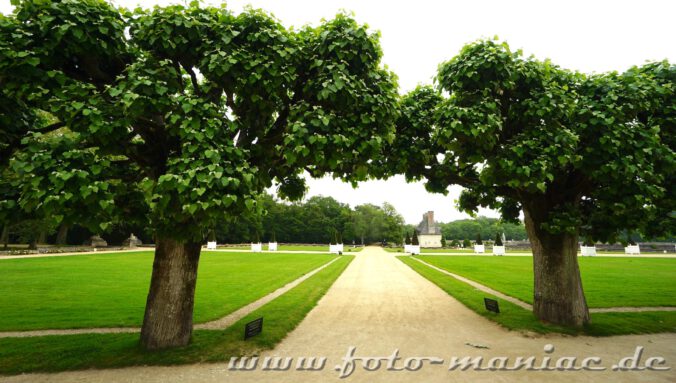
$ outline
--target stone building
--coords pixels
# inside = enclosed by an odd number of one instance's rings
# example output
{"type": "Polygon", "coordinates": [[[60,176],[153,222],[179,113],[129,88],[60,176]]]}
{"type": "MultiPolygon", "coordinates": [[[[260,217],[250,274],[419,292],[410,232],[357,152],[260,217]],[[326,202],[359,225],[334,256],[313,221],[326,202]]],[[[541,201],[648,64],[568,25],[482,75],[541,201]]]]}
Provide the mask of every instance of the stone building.
{"type": "Polygon", "coordinates": [[[441,242],[442,237],[440,228],[434,220],[434,211],[429,211],[423,214],[423,219],[417,228],[418,234],[419,243],[421,247],[434,248],[438,248],[442,247],[441,242]]]}

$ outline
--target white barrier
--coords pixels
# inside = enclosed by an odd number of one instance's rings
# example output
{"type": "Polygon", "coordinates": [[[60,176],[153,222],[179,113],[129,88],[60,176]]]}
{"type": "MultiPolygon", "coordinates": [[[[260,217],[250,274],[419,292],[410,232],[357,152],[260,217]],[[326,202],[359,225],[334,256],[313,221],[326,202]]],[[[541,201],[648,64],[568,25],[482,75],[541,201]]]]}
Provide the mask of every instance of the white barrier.
{"type": "Polygon", "coordinates": [[[207,244],[207,249],[212,250],[216,249],[217,247],[217,242],[215,241],[208,241],[207,244]]]}
{"type": "Polygon", "coordinates": [[[410,254],[415,255],[419,255],[420,253],[420,245],[408,245],[410,246],[409,249],[410,254]]]}
{"type": "Polygon", "coordinates": [[[409,253],[411,252],[410,249],[412,245],[408,244],[404,244],[404,253],[409,253]]]}
{"type": "Polygon", "coordinates": [[[485,251],[485,245],[481,244],[483,245],[474,245],[474,252],[478,254],[479,253],[484,253],[485,251]]]}
{"type": "Polygon", "coordinates": [[[640,254],[640,249],[638,244],[636,245],[629,245],[625,247],[625,254],[640,254]]]}
{"type": "Polygon", "coordinates": [[[251,246],[251,251],[254,252],[262,252],[262,243],[252,243],[251,246]]]}
{"type": "Polygon", "coordinates": [[[277,251],[277,242],[270,242],[268,246],[268,251],[277,251]]]}
{"type": "Polygon", "coordinates": [[[505,246],[493,246],[492,251],[493,255],[505,255],[506,249],[505,251],[505,246]]]}
{"type": "Polygon", "coordinates": [[[581,246],[581,255],[584,256],[595,256],[597,255],[595,246],[581,246]]]}

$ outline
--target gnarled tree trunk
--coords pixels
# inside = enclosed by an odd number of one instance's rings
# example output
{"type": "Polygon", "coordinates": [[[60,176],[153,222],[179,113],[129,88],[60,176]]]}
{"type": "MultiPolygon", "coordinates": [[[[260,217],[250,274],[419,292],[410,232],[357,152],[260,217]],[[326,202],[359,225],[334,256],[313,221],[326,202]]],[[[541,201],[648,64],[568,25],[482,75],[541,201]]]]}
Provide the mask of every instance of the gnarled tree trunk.
{"type": "Polygon", "coordinates": [[[577,257],[577,234],[551,234],[541,229],[541,224],[546,216],[546,208],[540,210],[537,205],[533,204],[528,208],[524,207],[525,225],[532,246],[533,256],[534,284],[534,313],[541,321],[562,325],[580,327],[590,322],[589,312],[583,290],[577,257]]]}
{"type": "Polygon", "coordinates": [[[200,243],[182,243],[173,239],[164,238],[157,236],[156,247],[151,282],[146,305],[144,320],[141,332],[141,345],[149,350],[153,350],[186,345],[190,342],[193,324],[194,295],[201,247],[200,243]]]}

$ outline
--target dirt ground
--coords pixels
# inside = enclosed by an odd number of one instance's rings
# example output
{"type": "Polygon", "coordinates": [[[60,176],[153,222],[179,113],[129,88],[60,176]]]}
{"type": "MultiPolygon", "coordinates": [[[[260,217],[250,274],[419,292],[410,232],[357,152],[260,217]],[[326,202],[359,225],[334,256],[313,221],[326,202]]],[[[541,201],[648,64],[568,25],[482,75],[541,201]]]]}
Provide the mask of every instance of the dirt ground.
{"type": "Polygon", "coordinates": [[[526,335],[508,331],[471,311],[388,253],[379,248],[368,248],[360,253],[330,289],[318,305],[288,337],[273,350],[263,354],[255,371],[235,371],[226,363],[163,367],[139,367],[111,370],[93,370],[48,374],[34,374],[4,378],[8,382],[315,382],[602,382],[676,382],[676,333],[664,334],[610,337],[606,338],[526,335]],[[557,361],[571,363],[570,357],[576,357],[575,367],[580,367],[586,357],[588,367],[606,369],[602,371],[529,371],[524,368],[517,371],[502,371],[503,367],[513,367],[517,357],[528,358],[535,357],[533,365],[537,368],[543,364],[555,368],[557,361]],[[492,366],[499,370],[470,371],[448,370],[453,357],[459,358],[483,356],[482,368],[488,368],[491,358],[501,357],[509,359],[492,359],[492,366]],[[641,349],[639,367],[643,367],[649,359],[654,367],[668,369],[664,371],[616,371],[612,369],[622,358],[635,356],[641,349]],[[294,359],[288,371],[262,371],[262,358],[275,356],[294,359]],[[296,368],[299,357],[327,357],[325,367],[320,371],[300,371],[296,368]],[[350,348],[354,346],[354,359],[343,360],[350,348]],[[380,362],[362,357],[383,357],[380,362]],[[355,367],[349,376],[340,378],[350,372],[346,365],[355,367]]]}

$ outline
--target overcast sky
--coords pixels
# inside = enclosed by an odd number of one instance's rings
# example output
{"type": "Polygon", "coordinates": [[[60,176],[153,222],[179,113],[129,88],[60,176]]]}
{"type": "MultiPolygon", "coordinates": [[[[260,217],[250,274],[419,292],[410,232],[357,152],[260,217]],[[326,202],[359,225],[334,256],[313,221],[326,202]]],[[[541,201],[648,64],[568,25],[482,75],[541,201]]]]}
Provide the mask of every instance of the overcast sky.
{"type": "MultiPolygon", "coordinates": [[[[401,92],[409,91],[419,84],[430,84],[438,64],[455,56],[463,45],[479,38],[497,36],[509,43],[512,48],[520,48],[540,59],[548,58],[562,67],[588,72],[622,71],[633,65],[639,65],[648,60],[668,59],[672,62],[676,62],[676,1],[598,1],[594,0],[578,1],[481,1],[477,0],[453,1],[283,0],[232,0],[227,2],[230,9],[239,12],[247,4],[270,11],[287,26],[298,26],[317,23],[323,18],[330,18],[342,9],[354,12],[357,19],[380,31],[385,64],[398,75],[401,92]]],[[[311,180],[308,196],[325,195],[350,204],[391,202],[409,223],[417,223],[425,211],[434,209],[437,220],[445,222],[466,217],[455,209],[454,202],[461,189],[454,186],[447,197],[427,193],[421,184],[406,184],[401,176],[385,181],[363,182],[356,190],[341,182],[328,179],[311,180]]],[[[183,3],[181,1],[148,0],[114,0],[115,4],[132,8],[141,3],[145,8],[155,4],[183,3]]],[[[12,10],[8,0],[0,0],[0,12],[7,13],[12,10]]],[[[496,216],[493,212],[483,211],[485,215],[496,216]]],[[[204,1],[217,5],[221,1],[204,1]]]]}

